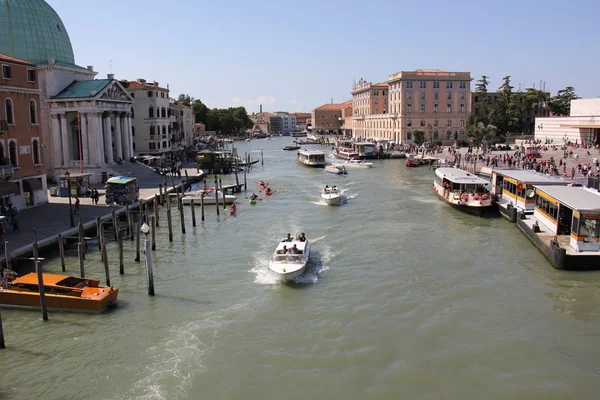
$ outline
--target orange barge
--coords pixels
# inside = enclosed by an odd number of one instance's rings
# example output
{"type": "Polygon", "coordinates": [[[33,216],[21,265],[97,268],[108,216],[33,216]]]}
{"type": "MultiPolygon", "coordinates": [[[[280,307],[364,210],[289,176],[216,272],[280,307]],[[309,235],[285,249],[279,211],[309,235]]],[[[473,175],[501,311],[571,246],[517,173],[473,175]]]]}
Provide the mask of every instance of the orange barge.
{"type": "MultiPolygon", "coordinates": [[[[100,312],[117,301],[118,289],[98,285],[101,281],[93,279],[47,273],[43,273],[43,279],[47,309],[51,311],[90,312],[100,312]]],[[[0,306],[5,307],[31,309],[41,309],[37,273],[30,273],[6,283],[4,287],[0,288],[0,306]]]]}

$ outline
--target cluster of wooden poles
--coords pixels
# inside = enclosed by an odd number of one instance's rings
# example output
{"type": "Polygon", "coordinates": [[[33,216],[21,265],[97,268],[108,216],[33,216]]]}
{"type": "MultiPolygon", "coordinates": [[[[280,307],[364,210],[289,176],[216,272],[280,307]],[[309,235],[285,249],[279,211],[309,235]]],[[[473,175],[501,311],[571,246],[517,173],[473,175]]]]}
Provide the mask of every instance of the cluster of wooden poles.
{"type": "MultiPolygon", "coordinates": [[[[145,258],[148,295],[155,296],[153,270],[151,252],[156,250],[156,227],[159,227],[159,205],[166,206],[168,233],[169,242],[173,242],[173,233],[171,200],[167,190],[160,185],[158,194],[153,197],[151,201],[140,201],[140,209],[132,211],[127,204],[125,209],[126,223],[126,228],[125,232],[131,241],[136,241],[135,261],[140,262],[140,239],[142,231],[146,235],[151,232],[151,241],[145,240],[145,258]],[[134,223],[134,215],[139,212],[139,217],[134,223]],[[150,202],[154,214],[150,215],[150,202]]],[[[106,286],[111,286],[110,273],[106,243],[105,224],[112,225],[113,235],[118,244],[119,260],[119,271],[121,275],[125,274],[123,248],[124,235],[119,217],[113,208],[110,221],[101,221],[100,217],[96,217],[97,243],[104,266],[106,286]]],[[[31,259],[34,263],[38,278],[41,311],[43,321],[49,321],[45,298],[45,292],[43,283],[42,262],[44,258],[39,257],[37,233],[35,228],[33,234],[33,255],[31,259]]],[[[86,237],[82,221],[78,225],[78,241],[77,245],[80,277],[85,278],[85,264],[87,243],[92,237],[86,237]]],[[[227,208],[222,181],[215,176],[215,185],[216,207],[217,217],[220,213],[220,207],[227,208]],[[220,200],[218,187],[223,195],[220,200]]],[[[174,186],[177,200],[182,234],[186,234],[185,217],[182,200],[183,194],[183,185],[181,186],[174,186]]],[[[64,240],[63,235],[59,234],[57,240],[62,272],[66,271],[64,240]]],[[[193,198],[190,203],[191,209],[192,226],[197,227],[195,206],[193,198]]],[[[204,193],[200,196],[201,214],[201,221],[205,221],[205,214],[204,193]]],[[[0,348],[5,348],[1,314],[0,315],[0,348]]],[[[8,252],[7,243],[5,243],[6,265],[9,271],[11,268],[11,260],[8,252]]]]}

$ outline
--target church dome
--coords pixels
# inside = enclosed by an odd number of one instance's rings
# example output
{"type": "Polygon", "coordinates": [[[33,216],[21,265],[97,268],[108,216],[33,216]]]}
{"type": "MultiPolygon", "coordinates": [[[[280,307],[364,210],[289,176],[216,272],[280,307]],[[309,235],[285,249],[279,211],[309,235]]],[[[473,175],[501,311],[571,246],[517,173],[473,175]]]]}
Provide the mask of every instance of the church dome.
{"type": "Polygon", "coordinates": [[[0,53],[29,61],[38,64],[44,64],[48,62],[48,58],[53,58],[59,62],[74,64],[74,54],[68,34],[60,18],[53,8],[43,0],[0,0],[0,53]]]}

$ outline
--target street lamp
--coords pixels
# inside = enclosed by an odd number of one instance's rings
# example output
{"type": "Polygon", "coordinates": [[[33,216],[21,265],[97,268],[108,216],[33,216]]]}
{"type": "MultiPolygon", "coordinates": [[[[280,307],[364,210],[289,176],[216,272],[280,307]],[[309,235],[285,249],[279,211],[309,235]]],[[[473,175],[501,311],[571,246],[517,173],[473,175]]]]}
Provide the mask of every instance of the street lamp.
{"type": "Polygon", "coordinates": [[[69,206],[70,223],[71,227],[75,226],[73,213],[72,208],[71,189],[70,172],[66,171],[64,175],[66,177],[67,181],[68,190],[69,206]]]}
{"type": "Polygon", "coordinates": [[[150,229],[150,228],[148,224],[144,222],[142,226],[141,227],[142,232],[146,235],[146,239],[150,229]]]}
{"type": "Polygon", "coordinates": [[[150,246],[150,242],[148,239],[148,234],[150,231],[150,227],[145,221],[140,228],[145,235],[145,255],[146,273],[148,289],[148,295],[155,296],[153,278],[152,258],[150,246]]]}

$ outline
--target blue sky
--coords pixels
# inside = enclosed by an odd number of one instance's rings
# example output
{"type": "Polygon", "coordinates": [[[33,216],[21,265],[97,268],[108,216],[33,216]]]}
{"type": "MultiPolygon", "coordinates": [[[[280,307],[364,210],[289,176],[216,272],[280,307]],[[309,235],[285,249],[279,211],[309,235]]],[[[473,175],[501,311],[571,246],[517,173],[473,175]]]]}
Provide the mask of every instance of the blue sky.
{"type": "Polygon", "coordinates": [[[591,0],[564,1],[512,0],[499,1],[475,0],[416,1],[411,4],[403,1],[332,1],[326,0],[282,1],[124,0],[105,0],[98,2],[83,0],[47,0],[61,17],[69,33],[78,65],[94,65],[99,77],[106,77],[112,59],[112,70],[119,79],[145,78],[170,86],[172,97],[184,92],[200,99],[210,108],[244,105],[251,112],[257,112],[261,103],[265,111],[309,111],[323,103],[348,101],[354,80],[385,81],[391,73],[421,68],[471,72],[474,82],[484,74],[491,77],[491,89],[498,88],[504,75],[511,75],[515,90],[546,82],[546,90],[553,94],[566,86],[573,86],[580,97],[600,97],[600,81],[597,77],[600,63],[600,33],[597,26],[600,2],[591,0]]]}

